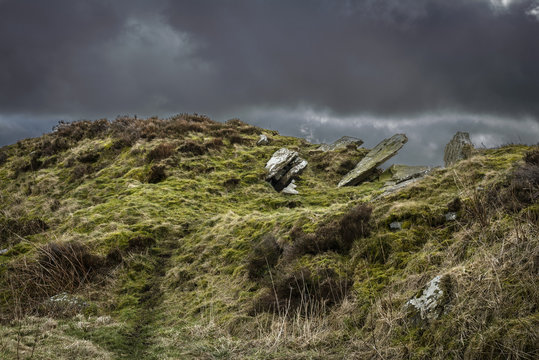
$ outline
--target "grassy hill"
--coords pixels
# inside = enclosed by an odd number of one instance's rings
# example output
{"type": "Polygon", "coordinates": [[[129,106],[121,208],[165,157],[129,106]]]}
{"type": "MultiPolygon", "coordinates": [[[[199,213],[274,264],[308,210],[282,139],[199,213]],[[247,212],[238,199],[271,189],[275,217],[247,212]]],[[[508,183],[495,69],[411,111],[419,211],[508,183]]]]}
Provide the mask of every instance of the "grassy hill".
{"type": "Polygon", "coordinates": [[[538,357],[539,250],[539,148],[521,145],[476,150],[474,156],[453,166],[435,170],[421,180],[394,193],[384,195],[384,175],[354,187],[336,188],[338,182],[368,151],[351,147],[337,151],[320,152],[317,145],[233,120],[221,124],[203,116],[182,114],[167,120],[123,118],[60,124],[52,133],[0,148],[0,358],[62,359],[270,359],[448,359],[530,359],[538,357]],[[296,151],[310,163],[297,182],[298,195],[279,194],[264,179],[266,162],[281,146],[296,151]],[[425,320],[405,305],[435,277],[440,276],[443,292],[434,316],[425,320]],[[270,137],[270,145],[256,146],[259,133],[270,137]],[[392,222],[400,222],[401,230],[391,230],[392,222]],[[456,213],[456,220],[445,217],[449,211],[456,213]]]}

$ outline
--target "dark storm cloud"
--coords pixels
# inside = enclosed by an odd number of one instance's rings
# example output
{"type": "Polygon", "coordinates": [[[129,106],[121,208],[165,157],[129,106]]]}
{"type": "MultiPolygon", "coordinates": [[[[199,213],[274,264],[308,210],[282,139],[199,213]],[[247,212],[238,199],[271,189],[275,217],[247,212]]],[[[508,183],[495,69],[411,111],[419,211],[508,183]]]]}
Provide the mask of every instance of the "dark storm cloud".
{"type": "Polygon", "coordinates": [[[216,59],[218,83],[227,85],[227,91],[222,93],[217,101],[244,105],[261,104],[295,105],[302,103],[326,107],[343,114],[362,112],[374,114],[412,114],[437,109],[509,114],[539,114],[539,22],[525,12],[534,2],[520,1],[505,9],[494,8],[490,1],[470,0],[412,0],[374,1],[340,1],[198,1],[188,9],[174,2],[170,4],[169,19],[176,28],[194,35],[196,40],[205,45],[200,51],[205,59],[216,59]]]}
{"type": "MultiPolygon", "coordinates": [[[[246,121],[277,129],[286,134],[313,134],[312,139],[329,141],[345,132],[356,132],[366,140],[389,136],[392,131],[414,131],[417,138],[432,137],[432,131],[444,132],[436,140],[445,141],[447,131],[476,129],[502,141],[524,134],[530,138],[538,138],[539,92],[539,0],[359,0],[355,1],[305,0],[288,1],[238,0],[159,1],[128,0],[46,1],[0,0],[0,145],[47,130],[59,119],[113,117],[118,114],[163,115],[179,112],[205,113],[220,120],[237,116],[246,121]],[[410,119],[425,119],[417,129],[408,124],[410,119]],[[324,122],[312,122],[311,114],[332,119],[324,122]]],[[[427,154],[412,150],[415,157],[431,161],[427,154]]],[[[436,158],[440,158],[440,147],[433,150],[436,158]]]]}

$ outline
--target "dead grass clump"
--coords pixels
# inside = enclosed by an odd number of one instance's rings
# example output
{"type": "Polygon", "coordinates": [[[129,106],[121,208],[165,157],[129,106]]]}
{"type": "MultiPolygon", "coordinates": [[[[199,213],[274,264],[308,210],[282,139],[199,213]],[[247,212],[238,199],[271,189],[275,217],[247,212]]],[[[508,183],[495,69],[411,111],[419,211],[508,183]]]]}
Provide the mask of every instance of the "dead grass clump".
{"type": "Polygon", "coordinates": [[[248,255],[246,268],[250,279],[253,280],[260,278],[276,265],[282,252],[282,248],[278,244],[275,237],[271,234],[266,234],[253,248],[250,254],[248,255]]]}
{"type": "Polygon", "coordinates": [[[157,161],[168,158],[169,157],[173,155],[175,151],[175,149],[173,145],[169,143],[162,143],[164,144],[160,144],[153,149],[147,154],[146,159],[148,162],[157,161]]]}
{"type": "Polygon", "coordinates": [[[7,296],[7,303],[2,304],[15,311],[9,315],[16,317],[20,317],[25,314],[33,313],[39,310],[45,300],[63,292],[73,293],[94,279],[97,274],[104,268],[105,262],[102,257],[92,254],[86,246],[78,242],[70,242],[66,243],[54,242],[37,248],[35,259],[25,257],[10,265],[5,273],[4,281],[8,284],[7,296]]]}
{"type": "Polygon", "coordinates": [[[35,218],[14,218],[2,217],[0,220],[0,244],[10,238],[16,238],[18,242],[21,236],[22,237],[39,233],[48,230],[49,226],[43,220],[35,218]]]}
{"type": "Polygon", "coordinates": [[[348,293],[351,283],[347,276],[340,275],[335,270],[328,268],[313,270],[302,267],[294,271],[282,270],[276,273],[272,280],[271,286],[255,301],[254,308],[255,312],[267,311],[277,313],[281,315],[293,314],[295,309],[315,307],[322,304],[326,308],[330,307],[342,302],[348,293]]]}
{"type": "Polygon", "coordinates": [[[207,148],[204,145],[192,140],[186,140],[178,149],[179,152],[193,155],[195,156],[199,156],[204,154],[207,152],[207,148]]]}
{"type": "Polygon", "coordinates": [[[148,183],[154,183],[152,184],[158,183],[166,179],[167,175],[165,171],[166,167],[163,165],[153,165],[151,168],[147,179],[148,183]]]}

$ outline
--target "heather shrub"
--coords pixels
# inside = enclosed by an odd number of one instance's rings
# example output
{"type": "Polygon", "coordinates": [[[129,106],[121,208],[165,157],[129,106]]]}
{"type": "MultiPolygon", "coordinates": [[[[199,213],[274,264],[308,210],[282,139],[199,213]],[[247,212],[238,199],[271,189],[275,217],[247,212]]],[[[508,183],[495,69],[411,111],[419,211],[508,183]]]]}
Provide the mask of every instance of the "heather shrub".
{"type": "Polygon", "coordinates": [[[147,154],[146,159],[148,162],[157,161],[168,158],[169,157],[173,155],[175,151],[175,149],[173,145],[168,143],[162,143],[164,144],[160,144],[153,149],[147,154]]]}
{"type": "Polygon", "coordinates": [[[248,273],[249,278],[253,280],[261,277],[276,265],[282,252],[281,248],[278,244],[275,237],[271,234],[265,234],[253,248],[249,255],[248,255],[246,268],[248,273]]]}
{"type": "Polygon", "coordinates": [[[197,156],[202,155],[207,152],[207,148],[204,145],[192,140],[187,140],[178,148],[178,152],[185,153],[197,156]]]}
{"type": "Polygon", "coordinates": [[[163,165],[153,165],[150,170],[147,181],[149,182],[147,183],[158,183],[166,179],[167,176],[165,170],[165,166],[163,165]]]}

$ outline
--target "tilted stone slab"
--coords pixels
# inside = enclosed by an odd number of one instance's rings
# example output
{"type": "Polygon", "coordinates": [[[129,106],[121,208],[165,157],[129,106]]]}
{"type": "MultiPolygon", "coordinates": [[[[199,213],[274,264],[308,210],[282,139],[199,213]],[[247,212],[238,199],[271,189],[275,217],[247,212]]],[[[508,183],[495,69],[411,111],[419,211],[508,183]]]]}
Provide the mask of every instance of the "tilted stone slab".
{"type": "Polygon", "coordinates": [[[374,147],[356,166],[356,167],[343,177],[341,181],[338,183],[338,187],[356,185],[360,183],[370,176],[375,169],[397,153],[408,140],[405,134],[397,134],[389,138],[384,140],[374,147]]]}

